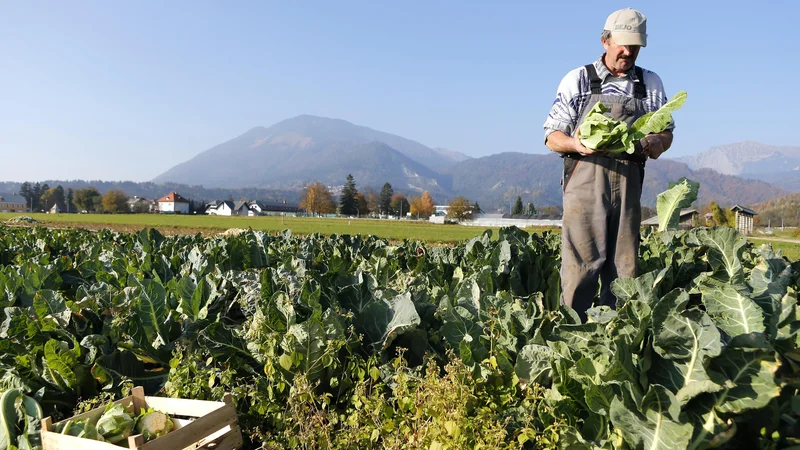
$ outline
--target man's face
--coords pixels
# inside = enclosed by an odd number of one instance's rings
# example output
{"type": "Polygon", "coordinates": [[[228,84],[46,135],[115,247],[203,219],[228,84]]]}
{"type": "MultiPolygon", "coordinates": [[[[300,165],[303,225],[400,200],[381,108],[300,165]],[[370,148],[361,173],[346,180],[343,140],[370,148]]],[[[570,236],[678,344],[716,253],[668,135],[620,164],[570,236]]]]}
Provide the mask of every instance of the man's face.
{"type": "Polygon", "coordinates": [[[631,69],[634,65],[641,47],[637,45],[620,45],[616,44],[613,37],[610,37],[606,40],[602,42],[606,52],[606,64],[611,71],[621,74],[631,69]]]}

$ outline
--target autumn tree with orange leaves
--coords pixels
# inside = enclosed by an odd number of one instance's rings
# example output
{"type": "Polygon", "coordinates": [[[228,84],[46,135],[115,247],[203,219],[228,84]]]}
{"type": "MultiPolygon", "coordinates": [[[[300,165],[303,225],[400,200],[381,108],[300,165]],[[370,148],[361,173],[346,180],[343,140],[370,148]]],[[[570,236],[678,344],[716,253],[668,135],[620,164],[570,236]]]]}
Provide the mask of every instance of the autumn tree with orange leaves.
{"type": "Polygon", "coordinates": [[[413,217],[417,217],[424,216],[422,213],[422,200],[420,196],[412,196],[408,199],[410,207],[410,212],[413,217]]]}
{"type": "Polygon", "coordinates": [[[333,196],[326,186],[320,182],[314,182],[306,187],[299,205],[300,208],[317,215],[335,213],[336,211],[336,205],[333,196]]]}
{"type": "Polygon", "coordinates": [[[435,203],[429,191],[427,190],[423,192],[421,197],[422,207],[420,215],[425,217],[429,217],[433,215],[435,211],[435,203]]]}
{"type": "Polygon", "coordinates": [[[448,212],[447,217],[458,220],[472,219],[474,208],[468,199],[462,196],[458,196],[451,200],[448,206],[448,212]]]}
{"type": "Polygon", "coordinates": [[[413,196],[409,199],[411,216],[428,218],[433,215],[435,211],[435,205],[429,191],[424,191],[421,197],[419,196],[413,196]]]}

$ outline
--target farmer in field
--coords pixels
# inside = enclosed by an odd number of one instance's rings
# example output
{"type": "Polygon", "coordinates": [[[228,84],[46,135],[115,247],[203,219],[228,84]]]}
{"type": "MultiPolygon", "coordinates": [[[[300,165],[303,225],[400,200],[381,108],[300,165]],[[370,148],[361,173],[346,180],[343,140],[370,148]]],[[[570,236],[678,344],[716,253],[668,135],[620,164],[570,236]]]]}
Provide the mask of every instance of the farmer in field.
{"type": "Polygon", "coordinates": [[[545,124],[545,143],[549,149],[560,154],[564,160],[563,186],[562,277],[562,302],[576,310],[585,322],[587,309],[594,303],[599,277],[601,288],[599,304],[615,308],[616,300],[609,286],[617,277],[636,277],[641,215],[640,203],[645,163],[648,158],[657,159],[672,144],[672,125],[664,132],[647,136],[641,140],[633,154],[612,154],[594,151],[582,145],[577,134],[578,128],[592,107],[599,101],[609,108],[606,114],[629,125],[645,113],[658,110],[667,100],[662,82],[658,74],[634,65],[640,50],[646,46],[646,17],[632,8],[613,12],[608,18],[600,38],[606,52],[595,62],[571,71],[563,78],[545,124]]]}

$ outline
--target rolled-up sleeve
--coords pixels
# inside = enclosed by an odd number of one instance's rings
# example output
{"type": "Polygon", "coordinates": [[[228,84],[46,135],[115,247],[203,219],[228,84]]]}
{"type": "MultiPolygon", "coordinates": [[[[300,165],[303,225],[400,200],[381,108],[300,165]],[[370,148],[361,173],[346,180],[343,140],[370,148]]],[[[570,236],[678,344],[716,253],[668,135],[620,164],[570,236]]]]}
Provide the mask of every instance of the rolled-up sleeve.
{"type": "Polygon", "coordinates": [[[573,131],[577,124],[578,118],[578,111],[576,107],[576,99],[579,95],[580,73],[580,69],[576,69],[565,76],[560,83],[556,95],[556,97],[551,107],[547,118],[544,124],[544,141],[546,142],[549,135],[556,131],[560,131],[569,136],[572,135],[573,131]]]}

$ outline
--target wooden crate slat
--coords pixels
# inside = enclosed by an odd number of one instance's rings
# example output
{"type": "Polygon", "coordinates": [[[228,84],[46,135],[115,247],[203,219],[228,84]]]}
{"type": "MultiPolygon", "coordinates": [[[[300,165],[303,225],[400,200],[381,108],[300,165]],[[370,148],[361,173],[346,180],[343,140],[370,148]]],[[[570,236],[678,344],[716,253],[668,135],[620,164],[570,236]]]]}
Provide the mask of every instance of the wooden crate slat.
{"type": "Polygon", "coordinates": [[[197,400],[156,397],[144,397],[147,407],[170,415],[174,415],[190,417],[201,417],[225,406],[225,402],[220,402],[197,400]]]}
{"type": "Polygon", "coordinates": [[[240,430],[238,426],[232,428],[227,434],[211,442],[205,444],[197,450],[235,450],[240,449],[243,444],[243,441],[240,430]]]}
{"type": "Polygon", "coordinates": [[[231,426],[226,426],[206,436],[198,442],[198,445],[201,446],[214,441],[220,438],[231,430],[231,426]]]}
{"type": "Polygon", "coordinates": [[[174,425],[174,430],[180,429],[181,428],[192,422],[195,419],[190,419],[174,418],[173,416],[172,420],[174,425]]]}
{"type": "Polygon", "coordinates": [[[201,447],[207,444],[212,443],[218,440],[220,440],[226,435],[231,432],[231,430],[236,428],[236,424],[224,427],[217,431],[203,438],[202,440],[198,441],[198,446],[201,447]]]}
{"type": "Polygon", "coordinates": [[[236,409],[229,406],[224,406],[204,416],[197,419],[181,428],[180,432],[169,433],[155,440],[146,443],[139,448],[142,450],[163,450],[182,449],[201,440],[202,439],[220,429],[237,422],[236,409]]]}
{"type": "Polygon", "coordinates": [[[144,443],[144,439],[143,435],[139,434],[137,435],[133,435],[128,437],[128,448],[132,450],[138,450],[144,443]]]}
{"type": "Polygon", "coordinates": [[[146,400],[143,387],[137,386],[132,389],[132,396],[135,414],[137,417],[140,413],[141,409],[146,407],[146,400]]]}
{"type": "Polygon", "coordinates": [[[120,450],[124,448],[105,442],[88,439],[78,438],[73,436],[60,434],[51,432],[43,432],[41,436],[43,447],[48,450],[120,450]]]}

